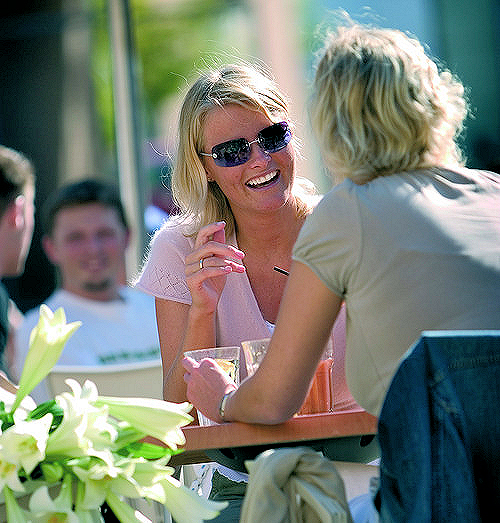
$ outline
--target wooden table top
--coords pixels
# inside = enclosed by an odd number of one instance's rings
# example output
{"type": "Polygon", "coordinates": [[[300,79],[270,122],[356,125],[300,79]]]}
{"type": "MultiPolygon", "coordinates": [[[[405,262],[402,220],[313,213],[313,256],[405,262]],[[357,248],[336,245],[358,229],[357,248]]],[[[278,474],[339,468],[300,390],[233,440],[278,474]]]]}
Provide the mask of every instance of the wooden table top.
{"type": "Polygon", "coordinates": [[[238,448],[246,447],[282,445],[288,443],[299,444],[319,440],[377,434],[377,418],[363,410],[351,410],[347,411],[332,412],[294,417],[284,423],[275,425],[250,424],[238,422],[234,422],[204,426],[187,426],[182,429],[186,439],[182,454],[172,457],[171,464],[175,465],[213,461],[204,452],[213,449],[238,448]]]}

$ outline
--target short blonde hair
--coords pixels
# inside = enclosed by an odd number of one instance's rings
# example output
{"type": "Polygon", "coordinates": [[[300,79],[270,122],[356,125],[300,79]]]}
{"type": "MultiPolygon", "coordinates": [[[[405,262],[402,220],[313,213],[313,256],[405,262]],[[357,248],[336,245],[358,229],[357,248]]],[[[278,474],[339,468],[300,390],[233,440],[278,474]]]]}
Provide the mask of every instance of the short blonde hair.
{"type": "MultiPolygon", "coordinates": [[[[201,74],[188,90],[181,107],[178,126],[178,148],[172,175],[172,191],[174,199],[181,212],[180,221],[185,224],[186,235],[195,235],[201,227],[210,223],[222,220],[226,220],[226,233],[230,236],[235,230],[234,218],[226,197],[215,182],[208,183],[204,166],[198,153],[202,150],[203,128],[206,116],[211,109],[231,104],[236,104],[263,113],[272,121],[290,120],[287,99],[267,72],[245,64],[232,64],[209,70],[201,74]]],[[[299,214],[307,214],[313,206],[307,200],[307,196],[301,197],[299,193],[304,184],[299,181],[294,186],[299,214]]]]}
{"type": "Polygon", "coordinates": [[[320,145],[325,163],[335,176],[341,179],[348,177],[360,185],[378,176],[416,169],[462,162],[461,153],[455,141],[461,130],[467,111],[463,85],[447,71],[439,72],[436,63],[427,56],[421,43],[397,30],[369,28],[354,24],[347,27],[341,27],[328,35],[315,75],[311,108],[312,125],[320,145]]]}

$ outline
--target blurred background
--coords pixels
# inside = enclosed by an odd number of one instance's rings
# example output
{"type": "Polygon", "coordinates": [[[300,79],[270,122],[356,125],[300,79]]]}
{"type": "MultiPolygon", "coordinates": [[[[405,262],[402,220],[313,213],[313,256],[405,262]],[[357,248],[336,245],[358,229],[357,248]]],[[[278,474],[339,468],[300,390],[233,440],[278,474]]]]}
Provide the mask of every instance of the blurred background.
{"type": "Polygon", "coordinates": [[[140,266],[151,234],[173,210],[169,187],[171,159],[175,153],[175,127],[179,100],[198,69],[212,63],[240,58],[267,63],[292,102],[292,113],[303,148],[298,172],[314,181],[322,192],[331,187],[308,129],[307,100],[315,56],[325,30],[335,24],[335,12],[341,7],[355,20],[411,32],[427,46],[430,54],[459,76],[468,90],[472,111],[462,141],[469,167],[500,170],[500,0],[357,0],[225,0],[20,0],[3,4],[0,21],[0,143],[19,150],[32,159],[37,170],[37,225],[24,276],[4,281],[22,312],[41,303],[53,290],[57,279],[40,246],[39,208],[52,190],[62,184],[88,175],[118,184],[132,227],[132,243],[127,261],[128,278],[133,279],[140,266]]]}

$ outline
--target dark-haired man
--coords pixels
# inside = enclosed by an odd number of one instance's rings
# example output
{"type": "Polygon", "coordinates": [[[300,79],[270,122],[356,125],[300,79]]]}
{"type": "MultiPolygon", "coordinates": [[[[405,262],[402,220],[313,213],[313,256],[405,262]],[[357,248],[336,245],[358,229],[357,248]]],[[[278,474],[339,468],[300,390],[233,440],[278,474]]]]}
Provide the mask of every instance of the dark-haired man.
{"type": "MultiPolygon", "coordinates": [[[[129,241],[129,229],[117,189],[113,186],[94,179],[87,179],[63,187],[47,200],[42,210],[43,246],[50,261],[57,267],[60,278],[60,287],[45,302],[53,312],[62,306],[68,321],[82,320],[82,325],[68,341],[58,362],[62,365],[96,365],[156,359],[160,357],[153,298],[123,284],[124,258],[129,241]]],[[[29,334],[38,320],[39,313],[38,308],[28,312],[17,334],[17,356],[13,374],[18,378],[29,347],[29,334]]],[[[31,395],[38,402],[48,399],[48,393],[43,382],[31,395]]]]}

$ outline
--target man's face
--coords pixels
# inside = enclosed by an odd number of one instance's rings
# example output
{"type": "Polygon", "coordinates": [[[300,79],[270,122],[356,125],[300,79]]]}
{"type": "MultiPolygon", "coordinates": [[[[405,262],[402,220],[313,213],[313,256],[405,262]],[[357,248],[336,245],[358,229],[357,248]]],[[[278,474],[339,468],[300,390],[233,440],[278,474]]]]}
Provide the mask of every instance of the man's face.
{"type": "Polygon", "coordinates": [[[96,203],[75,205],[61,210],[56,215],[52,236],[44,238],[44,247],[51,262],[59,268],[62,279],[62,287],[71,292],[92,299],[114,299],[117,287],[121,280],[123,273],[125,251],[128,244],[128,232],[121,222],[115,209],[96,203]]]}

